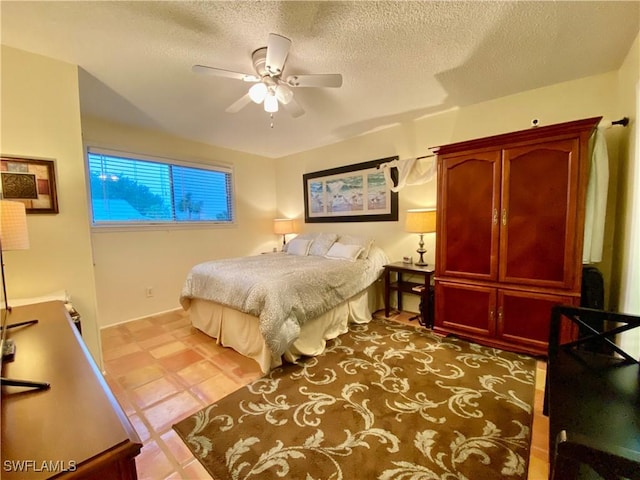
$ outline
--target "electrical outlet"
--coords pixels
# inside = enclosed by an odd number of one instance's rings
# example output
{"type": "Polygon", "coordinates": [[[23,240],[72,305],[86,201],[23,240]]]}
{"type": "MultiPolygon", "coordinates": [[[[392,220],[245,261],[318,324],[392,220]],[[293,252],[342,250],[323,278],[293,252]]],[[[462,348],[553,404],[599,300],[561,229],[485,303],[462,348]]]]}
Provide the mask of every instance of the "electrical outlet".
{"type": "Polygon", "coordinates": [[[146,297],[152,297],[154,296],[153,287],[146,287],[146,297]]]}

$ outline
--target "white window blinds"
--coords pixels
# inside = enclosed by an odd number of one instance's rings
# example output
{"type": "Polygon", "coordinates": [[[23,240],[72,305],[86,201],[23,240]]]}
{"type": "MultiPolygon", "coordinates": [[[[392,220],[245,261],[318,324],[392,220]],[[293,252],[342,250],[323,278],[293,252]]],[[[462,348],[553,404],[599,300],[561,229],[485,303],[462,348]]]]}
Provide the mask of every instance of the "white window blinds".
{"type": "Polygon", "coordinates": [[[233,223],[234,219],[232,168],[223,166],[213,166],[140,156],[121,152],[113,152],[90,147],[87,154],[92,210],[92,221],[94,225],[178,223],[195,222],[233,223]]]}

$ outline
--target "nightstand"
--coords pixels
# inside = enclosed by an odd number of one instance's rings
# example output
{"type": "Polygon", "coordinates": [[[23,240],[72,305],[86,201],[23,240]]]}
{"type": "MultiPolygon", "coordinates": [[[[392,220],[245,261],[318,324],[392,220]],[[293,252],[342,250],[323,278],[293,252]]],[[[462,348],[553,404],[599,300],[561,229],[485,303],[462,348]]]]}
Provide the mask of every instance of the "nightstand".
{"type": "Polygon", "coordinates": [[[417,316],[421,325],[430,328],[433,326],[433,307],[432,302],[433,288],[431,285],[431,279],[434,273],[433,267],[429,266],[419,266],[402,262],[395,262],[384,266],[384,290],[385,316],[389,317],[390,309],[391,291],[397,292],[397,306],[398,310],[402,310],[402,294],[405,293],[420,296],[420,315],[417,316]],[[423,278],[423,282],[408,281],[403,278],[403,275],[415,277],[418,276],[423,278]],[[395,282],[392,276],[393,272],[395,275],[395,282]]]}

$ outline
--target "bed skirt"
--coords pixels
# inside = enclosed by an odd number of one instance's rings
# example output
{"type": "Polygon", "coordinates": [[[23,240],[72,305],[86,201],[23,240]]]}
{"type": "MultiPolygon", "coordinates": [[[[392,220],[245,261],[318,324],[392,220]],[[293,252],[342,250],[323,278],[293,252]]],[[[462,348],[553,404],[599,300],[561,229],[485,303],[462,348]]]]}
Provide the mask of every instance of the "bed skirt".
{"type": "Polygon", "coordinates": [[[223,305],[208,300],[192,299],[189,310],[190,319],[193,326],[217,340],[218,344],[231,348],[256,361],[265,373],[278,366],[282,365],[283,359],[289,362],[294,362],[302,356],[316,356],[323,352],[327,341],[347,332],[349,323],[368,323],[372,318],[372,313],[380,308],[381,296],[378,282],[374,282],[370,287],[317,318],[307,322],[302,326],[300,336],[280,358],[274,358],[267,346],[259,330],[258,318],[223,305]]]}

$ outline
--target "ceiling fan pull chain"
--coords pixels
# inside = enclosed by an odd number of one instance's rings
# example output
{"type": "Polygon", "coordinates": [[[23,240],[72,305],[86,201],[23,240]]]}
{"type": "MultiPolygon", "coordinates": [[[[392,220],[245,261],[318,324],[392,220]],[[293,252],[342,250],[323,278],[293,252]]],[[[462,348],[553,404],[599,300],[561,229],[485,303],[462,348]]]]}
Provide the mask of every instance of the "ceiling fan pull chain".
{"type": "Polygon", "coordinates": [[[270,120],[271,118],[270,124],[270,128],[273,128],[274,126],[273,117],[273,113],[270,113],[270,120]]]}

